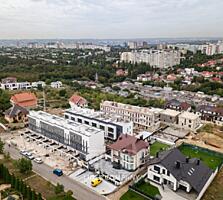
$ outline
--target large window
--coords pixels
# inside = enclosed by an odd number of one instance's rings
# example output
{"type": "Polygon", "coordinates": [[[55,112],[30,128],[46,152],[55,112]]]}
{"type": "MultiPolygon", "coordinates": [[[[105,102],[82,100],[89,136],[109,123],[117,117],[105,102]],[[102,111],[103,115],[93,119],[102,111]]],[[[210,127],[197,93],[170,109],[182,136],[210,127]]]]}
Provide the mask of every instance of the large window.
{"type": "Polygon", "coordinates": [[[159,167],[155,165],[154,168],[154,170],[158,172],[159,174],[160,172],[160,167],[159,167]]]}
{"type": "Polygon", "coordinates": [[[153,178],[154,181],[159,182],[160,182],[160,178],[159,177],[154,175],[153,178]]]}
{"type": "Polygon", "coordinates": [[[78,118],[78,122],[81,123],[82,123],[82,119],[78,118]]]}
{"type": "Polygon", "coordinates": [[[94,127],[97,127],[97,124],[96,123],[92,123],[93,128],[94,127]]]}
{"type": "Polygon", "coordinates": [[[114,130],[114,129],[110,127],[108,127],[108,132],[112,132],[113,134],[114,130]]]}

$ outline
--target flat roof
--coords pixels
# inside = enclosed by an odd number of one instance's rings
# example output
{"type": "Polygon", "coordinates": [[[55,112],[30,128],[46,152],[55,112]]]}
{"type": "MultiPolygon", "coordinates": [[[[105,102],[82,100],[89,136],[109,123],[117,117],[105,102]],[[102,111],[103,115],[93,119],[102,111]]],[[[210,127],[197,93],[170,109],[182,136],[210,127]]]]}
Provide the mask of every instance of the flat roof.
{"type": "Polygon", "coordinates": [[[84,108],[74,107],[76,108],[71,108],[66,110],[65,113],[72,113],[76,115],[80,115],[84,117],[91,118],[93,120],[98,120],[103,121],[109,123],[109,122],[112,123],[120,125],[124,125],[128,123],[133,123],[130,121],[120,119],[122,118],[118,115],[112,115],[112,116],[105,113],[101,111],[96,111],[93,109],[84,108]]]}
{"type": "Polygon", "coordinates": [[[196,114],[190,112],[184,111],[186,112],[182,112],[179,117],[181,117],[194,120],[200,117],[196,114]]]}
{"type": "Polygon", "coordinates": [[[166,109],[162,111],[161,114],[162,114],[174,117],[178,116],[180,113],[181,112],[170,109],[166,109]]]}
{"type": "Polygon", "coordinates": [[[73,121],[64,119],[64,118],[41,111],[30,111],[29,115],[28,115],[29,117],[38,119],[46,123],[60,127],[64,129],[69,129],[69,131],[71,131],[81,133],[81,135],[91,136],[92,134],[96,134],[100,132],[104,132],[102,130],[88,125],[73,121]]]}

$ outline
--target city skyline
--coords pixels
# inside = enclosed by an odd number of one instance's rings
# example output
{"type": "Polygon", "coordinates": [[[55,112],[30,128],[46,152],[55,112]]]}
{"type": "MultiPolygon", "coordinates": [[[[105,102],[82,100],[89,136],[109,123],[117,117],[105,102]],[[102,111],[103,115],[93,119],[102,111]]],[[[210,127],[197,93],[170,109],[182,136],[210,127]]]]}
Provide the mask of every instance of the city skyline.
{"type": "Polygon", "coordinates": [[[172,0],[168,1],[160,0],[138,0],[121,1],[115,0],[111,2],[99,0],[95,1],[91,0],[20,0],[7,0],[9,1],[0,3],[0,18],[1,24],[0,35],[0,39],[39,39],[62,38],[66,39],[70,38],[77,39],[93,38],[104,39],[143,38],[172,38],[195,37],[222,37],[223,33],[223,28],[219,25],[223,23],[221,9],[223,2],[219,0],[215,0],[211,2],[207,0],[177,0],[172,0]]]}

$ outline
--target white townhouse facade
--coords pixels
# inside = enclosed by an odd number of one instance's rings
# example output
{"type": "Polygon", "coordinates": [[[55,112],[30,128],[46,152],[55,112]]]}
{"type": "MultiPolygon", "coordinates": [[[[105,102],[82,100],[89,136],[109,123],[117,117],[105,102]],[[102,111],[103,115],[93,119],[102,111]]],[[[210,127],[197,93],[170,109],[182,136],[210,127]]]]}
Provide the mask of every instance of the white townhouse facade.
{"type": "Polygon", "coordinates": [[[4,90],[27,90],[32,88],[32,86],[30,82],[16,82],[12,83],[8,82],[10,83],[0,83],[1,88],[0,86],[0,88],[4,90]]]}
{"type": "Polygon", "coordinates": [[[51,82],[50,86],[53,88],[61,88],[63,84],[62,83],[61,81],[57,81],[55,82],[51,82]]]}
{"type": "Polygon", "coordinates": [[[88,125],[94,127],[95,127],[104,131],[106,139],[115,140],[119,137],[120,134],[125,133],[123,134],[133,135],[133,122],[126,120],[120,119],[120,116],[114,115],[109,115],[104,112],[98,111],[96,111],[92,109],[77,107],[77,106],[70,109],[66,110],[64,115],[65,119],[68,119],[72,121],[88,125]]]}
{"type": "Polygon", "coordinates": [[[30,111],[28,118],[29,129],[44,136],[49,139],[67,146],[73,149],[78,152],[81,160],[88,161],[101,155],[106,152],[105,151],[104,131],[94,127],[84,124],[76,122],[69,120],[65,120],[64,118],[49,114],[45,112],[39,111],[30,111]]]}
{"type": "Polygon", "coordinates": [[[160,123],[159,115],[159,111],[156,111],[156,109],[154,109],[143,107],[136,106],[125,104],[109,101],[105,101],[101,103],[100,107],[101,111],[102,111],[108,114],[113,115],[115,114],[121,116],[122,120],[132,121],[134,124],[135,128],[150,130],[155,130],[159,127],[160,123]]]}

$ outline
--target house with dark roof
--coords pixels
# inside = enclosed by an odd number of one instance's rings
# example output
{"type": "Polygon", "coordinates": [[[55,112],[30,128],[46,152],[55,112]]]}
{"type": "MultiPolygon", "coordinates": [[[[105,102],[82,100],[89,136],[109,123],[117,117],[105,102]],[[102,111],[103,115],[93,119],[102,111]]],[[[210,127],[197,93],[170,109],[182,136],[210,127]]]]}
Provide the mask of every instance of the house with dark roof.
{"type": "Polygon", "coordinates": [[[185,156],[181,153],[179,149],[175,148],[168,151],[157,154],[155,158],[149,162],[148,169],[147,178],[151,181],[161,185],[163,185],[163,187],[167,186],[173,190],[176,191],[180,189],[185,191],[185,192],[189,193],[193,191],[197,194],[197,200],[201,198],[207,188],[215,176],[217,172],[215,172],[207,166],[200,160],[196,158],[190,158],[185,156]]]}
{"type": "Polygon", "coordinates": [[[86,99],[78,95],[75,95],[75,94],[69,99],[69,103],[72,109],[73,108],[77,106],[80,107],[84,108],[82,107],[87,107],[88,103],[86,99]]]}
{"type": "Polygon", "coordinates": [[[28,113],[29,113],[27,109],[16,104],[12,106],[12,107],[5,111],[5,120],[9,122],[10,123],[20,122],[24,122],[28,121],[28,116],[27,118],[28,113]]]}
{"type": "Polygon", "coordinates": [[[129,171],[133,171],[135,170],[146,162],[148,157],[148,152],[149,144],[141,139],[142,138],[137,138],[134,136],[129,135],[125,134],[121,134],[123,135],[120,135],[116,142],[112,144],[108,147],[111,151],[111,160],[114,168],[120,168],[125,169],[129,171]]]}
{"type": "Polygon", "coordinates": [[[201,120],[214,123],[218,125],[223,125],[223,108],[219,107],[212,106],[208,105],[201,105],[196,108],[196,112],[201,118],[201,120]]]}
{"type": "Polygon", "coordinates": [[[171,99],[173,100],[168,101],[165,106],[165,108],[167,108],[179,111],[190,111],[191,109],[191,105],[186,102],[181,102],[175,99],[171,99]]]}

